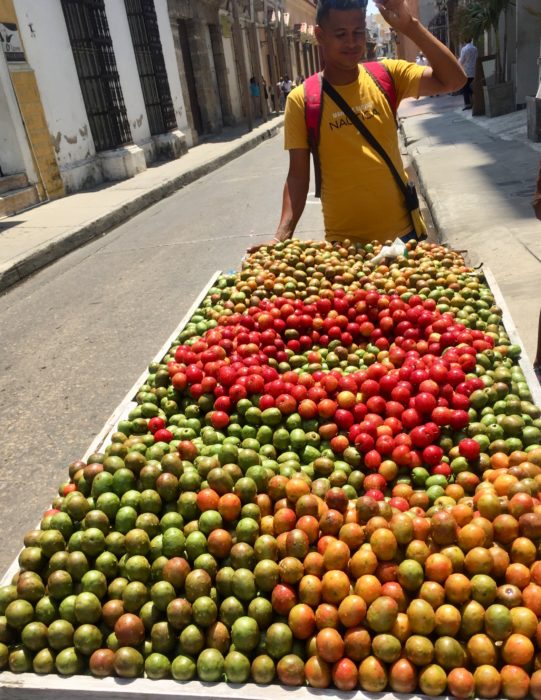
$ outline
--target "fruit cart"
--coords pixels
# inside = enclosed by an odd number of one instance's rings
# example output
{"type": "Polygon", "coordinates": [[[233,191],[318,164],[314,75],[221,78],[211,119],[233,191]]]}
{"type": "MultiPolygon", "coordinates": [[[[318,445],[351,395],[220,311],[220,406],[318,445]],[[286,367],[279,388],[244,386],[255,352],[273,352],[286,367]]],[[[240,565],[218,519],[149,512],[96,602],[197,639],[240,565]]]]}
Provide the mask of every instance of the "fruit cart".
{"type": "MultiPolygon", "coordinates": [[[[199,698],[211,695],[217,698],[237,698],[241,700],[258,700],[270,695],[278,699],[294,696],[298,698],[312,698],[315,694],[327,697],[337,697],[337,688],[285,687],[277,683],[269,686],[250,683],[201,682],[193,680],[180,682],[166,678],[155,680],[144,678],[94,677],[90,675],[74,675],[64,676],[51,673],[40,675],[33,673],[14,673],[4,670],[0,675],[0,700],[9,699],[25,700],[39,696],[45,700],[58,697],[90,699],[103,697],[104,693],[119,700],[141,700],[153,697],[164,697],[199,698]]],[[[106,423],[103,429],[89,447],[83,458],[85,463],[91,455],[104,451],[117,431],[120,423],[128,420],[138,406],[137,397],[138,393],[147,380],[149,372],[145,370],[106,423]]],[[[158,366],[182,333],[221,275],[218,271],[213,275],[184,318],[156,355],[154,362],[158,366]]],[[[482,279],[490,289],[496,303],[501,308],[501,320],[511,343],[522,348],[521,341],[508,310],[503,296],[491,271],[485,268],[482,272],[482,279]]],[[[529,358],[523,353],[518,361],[533,403],[541,407],[541,388],[536,379],[529,358]]],[[[17,558],[3,577],[0,586],[8,586],[21,565],[17,558]]],[[[400,698],[400,694],[376,693],[381,698],[400,698]]],[[[363,697],[363,690],[355,693],[348,692],[344,697],[363,697]]],[[[427,697],[419,693],[418,697],[427,697]]]]}

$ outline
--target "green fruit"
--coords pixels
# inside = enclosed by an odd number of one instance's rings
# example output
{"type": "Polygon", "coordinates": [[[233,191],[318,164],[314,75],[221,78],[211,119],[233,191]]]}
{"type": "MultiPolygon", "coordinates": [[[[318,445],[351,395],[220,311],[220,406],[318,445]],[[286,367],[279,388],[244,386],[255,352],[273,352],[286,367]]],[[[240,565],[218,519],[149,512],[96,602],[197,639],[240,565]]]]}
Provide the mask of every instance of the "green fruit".
{"type": "Polygon", "coordinates": [[[222,680],[225,668],[225,661],[223,655],[216,649],[204,649],[198,656],[196,668],[199,679],[204,682],[216,682],[222,680]]]}
{"type": "Polygon", "coordinates": [[[171,674],[174,679],[178,681],[190,681],[195,677],[196,671],[196,663],[188,656],[180,655],[175,657],[171,664],[171,674]]]}
{"type": "Polygon", "coordinates": [[[260,638],[260,632],[256,621],[250,617],[244,616],[237,619],[233,624],[231,630],[231,637],[236,650],[243,652],[251,652],[257,645],[260,638]]]}

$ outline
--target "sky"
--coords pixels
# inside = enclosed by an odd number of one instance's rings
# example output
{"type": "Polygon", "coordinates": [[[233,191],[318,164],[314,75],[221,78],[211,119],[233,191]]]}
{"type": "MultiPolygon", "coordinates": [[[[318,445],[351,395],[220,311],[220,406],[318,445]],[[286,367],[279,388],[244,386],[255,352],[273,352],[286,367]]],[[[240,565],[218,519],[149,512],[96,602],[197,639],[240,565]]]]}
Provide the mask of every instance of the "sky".
{"type": "Polygon", "coordinates": [[[377,13],[377,9],[373,1],[374,0],[368,0],[367,10],[367,14],[375,14],[377,13]]]}

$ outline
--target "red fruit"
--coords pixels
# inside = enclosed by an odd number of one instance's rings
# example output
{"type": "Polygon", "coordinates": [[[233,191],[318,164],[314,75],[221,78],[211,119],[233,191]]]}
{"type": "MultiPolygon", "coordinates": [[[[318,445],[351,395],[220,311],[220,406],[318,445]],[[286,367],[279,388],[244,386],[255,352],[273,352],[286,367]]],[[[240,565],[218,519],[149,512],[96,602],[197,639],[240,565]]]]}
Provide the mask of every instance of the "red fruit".
{"type": "Polygon", "coordinates": [[[222,411],[213,411],[210,418],[213,427],[217,430],[221,430],[226,427],[229,423],[229,418],[228,414],[222,411]]]}
{"type": "Polygon", "coordinates": [[[148,428],[152,434],[155,434],[158,430],[166,428],[166,421],[162,418],[157,416],[152,418],[148,422],[148,428]]]}
{"type": "MultiPolygon", "coordinates": [[[[230,413],[232,406],[232,402],[228,396],[223,395],[217,397],[214,403],[214,409],[217,411],[222,411],[226,413],[230,413]]],[[[261,406],[261,399],[260,401],[260,408],[261,406]]]]}
{"type": "Polygon", "coordinates": [[[170,430],[164,429],[159,429],[154,433],[154,437],[156,442],[160,442],[169,443],[174,437],[170,430]]]}
{"type": "Polygon", "coordinates": [[[322,399],[318,404],[318,412],[320,417],[325,418],[332,418],[337,410],[337,403],[330,399],[322,399]]]}
{"type": "Polygon", "coordinates": [[[293,413],[297,410],[297,403],[293,396],[289,394],[281,394],[276,398],[275,403],[276,408],[278,408],[283,415],[289,415],[293,413]]]}
{"type": "Polygon", "coordinates": [[[271,597],[272,608],[280,615],[288,615],[290,611],[297,603],[297,596],[294,589],[291,585],[283,583],[278,583],[273,589],[271,597]]]}
{"type": "Polygon", "coordinates": [[[230,366],[222,366],[219,370],[217,379],[223,386],[228,387],[232,386],[236,382],[237,372],[230,366]]]}
{"type": "Polygon", "coordinates": [[[434,466],[432,470],[431,471],[432,474],[441,474],[445,476],[450,476],[452,472],[452,470],[449,464],[443,463],[437,464],[439,465],[434,466]]]}
{"type": "Polygon", "coordinates": [[[123,646],[137,646],[144,640],[145,634],[145,627],[140,617],[130,613],[125,613],[119,617],[114,626],[114,631],[120,645],[123,646]]]}
{"type": "Polygon", "coordinates": [[[363,482],[363,486],[365,490],[376,489],[380,491],[384,489],[386,485],[386,481],[382,474],[378,473],[374,473],[370,474],[367,474],[363,482]]]}
{"type": "Polygon", "coordinates": [[[355,689],[358,683],[358,673],[357,668],[353,661],[346,657],[336,662],[333,666],[332,671],[332,678],[335,686],[340,690],[349,691],[355,689]]]}
{"type": "Polygon", "coordinates": [[[183,391],[186,387],[188,382],[185,372],[177,372],[172,378],[172,384],[175,390],[179,391],[183,391]]]}
{"type": "Polygon", "coordinates": [[[371,450],[365,454],[364,459],[365,466],[369,469],[373,470],[377,470],[381,464],[382,460],[381,455],[375,450],[371,450]]]}
{"type": "Polygon", "coordinates": [[[478,442],[473,439],[469,438],[465,438],[460,441],[458,446],[459,450],[461,456],[465,457],[469,461],[475,460],[479,457],[480,451],[480,446],[478,442]]]}
{"type": "Polygon", "coordinates": [[[181,458],[192,462],[198,456],[199,452],[197,447],[193,442],[188,440],[184,440],[179,443],[177,450],[181,458]]]}
{"type": "Polygon", "coordinates": [[[443,426],[449,424],[451,419],[451,411],[449,408],[442,406],[438,406],[432,411],[431,418],[438,426],[443,426]]]}
{"type": "Polygon", "coordinates": [[[355,444],[359,451],[363,453],[366,453],[373,449],[375,442],[374,438],[366,432],[360,432],[355,438],[355,444]]]}
{"type": "Polygon", "coordinates": [[[422,414],[429,415],[435,409],[437,405],[437,401],[435,395],[431,393],[426,392],[422,392],[417,395],[414,399],[415,405],[416,410],[422,414]]]}
{"type": "Polygon", "coordinates": [[[298,410],[299,415],[304,419],[311,419],[315,418],[318,414],[317,404],[313,400],[309,399],[304,399],[299,403],[298,410]]]}
{"type": "Polygon", "coordinates": [[[418,426],[422,423],[422,417],[416,409],[410,408],[404,411],[401,415],[401,420],[403,425],[405,429],[411,429],[418,426]]]}
{"type": "Polygon", "coordinates": [[[377,501],[381,501],[384,500],[384,494],[379,490],[374,489],[370,489],[365,492],[365,495],[377,501]]]}
{"type": "Polygon", "coordinates": [[[187,367],[185,372],[188,383],[192,384],[196,384],[201,382],[204,377],[203,371],[195,364],[192,364],[187,367]]]}
{"type": "Polygon", "coordinates": [[[430,466],[435,466],[440,463],[444,453],[442,448],[436,445],[430,445],[423,449],[422,457],[424,462],[430,466]]]}
{"type": "Polygon", "coordinates": [[[469,422],[469,417],[468,413],[464,410],[452,410],[449,423],[453,430],[461,430],[467,426],[469,422]]]}
{"type": "Polygon", "coordinates": [[[415,447],[421,448],[425,448],[429,446],[432,442],[432,437],[430,433],[426,428],[426,426],[420,425],[414,427],[410,434],[411,439],[412,443],[415,447]]]}
{"type": "Polygon", "coordinates": [[[347,430],[353,425],[354,419],[353,415],[349,410],[342,408],[338,408],[334,415],[334,420],[338,426],[340,430],[347,430]]]}
{"type": "Polygon", "coordinates": [[[402,512],[406,512],[409,508],[409,503],[405,498],[401,497],[394,497],[390,499],[389,503],[391,507],[401,511],[402,512]]]}

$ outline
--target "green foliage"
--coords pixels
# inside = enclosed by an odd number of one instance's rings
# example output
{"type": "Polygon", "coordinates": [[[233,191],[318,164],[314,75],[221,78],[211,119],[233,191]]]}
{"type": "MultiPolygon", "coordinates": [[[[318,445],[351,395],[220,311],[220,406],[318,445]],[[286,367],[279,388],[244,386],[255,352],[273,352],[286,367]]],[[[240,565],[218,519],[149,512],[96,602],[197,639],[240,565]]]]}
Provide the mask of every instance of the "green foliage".
{"type": "Polygon", "coordinates": [[[457,19],[457,31],[464,37],[473,37],[474,41],[478,40],[484,33],[492,30],[494,32],[496,49],[496,75],[498,83],[504,80],[504,67],[506,51],[507,34],[504,30],[503,62],[500,47],[499,25],[501,16],[506,14],[509,8],[515,6],[514,0],[470,0],[467,4],[461,7],[457,19]]]}

